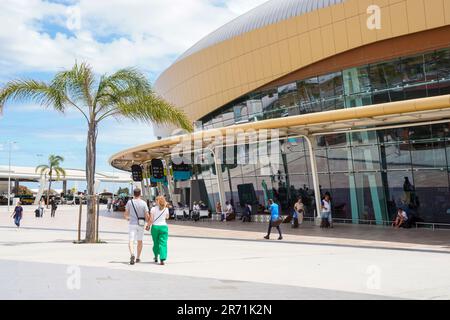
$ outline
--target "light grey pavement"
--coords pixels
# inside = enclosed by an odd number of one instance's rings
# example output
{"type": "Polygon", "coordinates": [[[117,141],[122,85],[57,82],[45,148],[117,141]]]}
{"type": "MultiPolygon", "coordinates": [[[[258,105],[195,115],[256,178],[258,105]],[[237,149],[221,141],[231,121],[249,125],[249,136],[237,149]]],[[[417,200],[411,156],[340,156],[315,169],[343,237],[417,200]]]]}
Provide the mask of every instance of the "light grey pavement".
{"type": "Polygon", "coordinates": [[[450,299],[450,231],[410,230],[394,230],[387,228],[337,225],[335,229],[324,231],[307,224],[294,232],[285,226],[286,234],[283,242],[261,240],[267,226],[255,224],[205,222],[198,224],[178,222],[170,226],[169,257],[167,266],[154,265],[152,261],[150,236],[146,234],[143,263],[133,266],[128,266],[127,223],[117,214],[106,214],[102,208],[100,237],[108,243],[93,245],[75,245],[78,208],[62,206],[53,220],[46,214],[42,220],[34,218],[33,207],[25,207],[25,216],[21,229],[16,231],[5,209],[0,208],[0,299],[142,299],[154,297],[155,290],[160,298],[173,299],[328,299],[450,299]]]}

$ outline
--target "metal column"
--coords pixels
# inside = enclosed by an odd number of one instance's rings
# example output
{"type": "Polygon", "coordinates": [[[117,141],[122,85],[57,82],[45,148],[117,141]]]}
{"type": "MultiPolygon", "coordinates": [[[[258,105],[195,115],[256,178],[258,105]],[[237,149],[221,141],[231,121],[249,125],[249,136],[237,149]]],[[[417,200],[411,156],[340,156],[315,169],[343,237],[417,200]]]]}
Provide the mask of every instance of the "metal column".
{"type": "Polygon", "coordinates": [[[313,142],[315,142],[315,138],[314,137],[304,136],[304,137],[307,142],[310,155],[311,172],[312,174],[314,189],[316,208],[316,218],[319,219],[320,217],[321,207],[321,203],[320,184],[317,170],[317,166],[313,142]]]}
{"type": "MultiPolygon", "coordinates": [[[[213,154],[216,172],[217,181],[217,185],[219,190],[219,199],[222,209],[224,208],[226,200],[224,187],[223,184],[222,166],[219,160],[220,160],[217,156],[217,154],[215,150],[211,149],[211,151],[213,154]]],[[[220,214],[222,213],[218,213],[216,214],[220,214]]]]}
{"type": "Polygon", "coordinates": [[[172,183],[173,180],[171,175],[169,163],[170,163],[170,157],[165,157],[164,159],[166,167],[167,175],[168,186],[169,194],[169,198],[171,198],[166,200],[173,200],[174,191],[174,187],[172,183]]]}

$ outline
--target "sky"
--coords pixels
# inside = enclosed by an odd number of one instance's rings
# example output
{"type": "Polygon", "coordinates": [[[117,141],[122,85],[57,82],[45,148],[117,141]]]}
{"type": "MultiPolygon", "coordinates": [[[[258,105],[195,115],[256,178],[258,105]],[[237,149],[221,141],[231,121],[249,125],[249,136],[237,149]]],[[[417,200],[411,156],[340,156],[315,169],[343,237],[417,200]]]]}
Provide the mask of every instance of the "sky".
{"type": "MultiPolygon", "coordinates": [[[[98,75],[109,74],[123,67],[136,67],[143,71],[153,83],[161,72],[169,66],[176,58],[202,38],[229,21],[266,1],[261,0],[50,0],[0,0],[0,86],[13,79],[29,78],[47,81],[58,71],[70,68],[76,61],[89,63],[98,75]]],[[[74,111],[63,115],[28,102],[8,103],[0,119],[0,165],[8,165],[8,141],[16,142],[12,146],[12,166],[35,166],[46,162],[50,153],[64,156],[63,168],[84,168],[85,158],[86,125],[81,115],[74,111]]],[[[151,125],[124,121],[118,122],[113,119],[102,124],[99,131],[97,151],[97,172],[114,172],[107,160],[110,156],[123,149],[155,140],[151,125]]]]}

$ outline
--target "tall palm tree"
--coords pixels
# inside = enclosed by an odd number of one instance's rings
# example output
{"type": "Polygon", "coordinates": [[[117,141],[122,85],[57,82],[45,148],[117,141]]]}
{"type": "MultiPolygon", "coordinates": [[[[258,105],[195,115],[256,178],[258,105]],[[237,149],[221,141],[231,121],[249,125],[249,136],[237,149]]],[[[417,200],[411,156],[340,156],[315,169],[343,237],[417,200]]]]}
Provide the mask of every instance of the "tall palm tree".
{"type": "Polygon", "coordinates": [[[93,197],[95,192],[94,188],[96,163],[96,146],[99,122],[111,117],[119,118],[123,117],[146,122],[154,122],[158,124],[174,124],[188,131],[192,131],[192,124],[183,112],[165,101],[154,93],[148,80],[141,72],[134,68],[121,69],[113,74],[96,77],[91,67],[85,63],[80,64],[76,63],[71,70],[58,72],[50,82],[31,80],[16,80],[8,82],[0,91],[0,107],[10,100],[31,100],[45,107],[52,107],[57,111],[63,113],[70,108],[78,110],[86,120],[87,128],[86,164],[86,173],[88,200],[88,213],[86,229],[86,242],[95,242],[95,214],[93,197]]]}
{"type": "Polygon", "coordinates": [[[64,157],[54,155],[50,155],[48,160],[48,164],[45,164],[37,166],[35,170],[37,172],[42,176],[48,176],[49,178],[49,184],[47,194],[47,199],[46,203],[48,208],[52,181],[54,174],[56,174],[56,180],[60,180],[61,176],[65,177],[66,173],[64,169],[60,167],[60,163],[64,161],[64,157]]]}

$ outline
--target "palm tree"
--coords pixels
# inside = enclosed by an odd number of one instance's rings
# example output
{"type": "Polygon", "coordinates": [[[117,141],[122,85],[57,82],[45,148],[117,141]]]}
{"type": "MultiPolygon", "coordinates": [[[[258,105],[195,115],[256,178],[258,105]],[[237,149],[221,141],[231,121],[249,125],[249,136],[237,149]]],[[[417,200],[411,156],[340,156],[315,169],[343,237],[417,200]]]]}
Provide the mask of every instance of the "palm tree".
{"type": "Polygon", "coordinates": [[[60,180],[61,176],[65,177],[66,173],[64,169],[60,167],[60,163],[64,161],[64,157],[54,155],[50,155],[48,160],[48,164],[45,164],[37,166],[35,170],[37,172],[42,176],[44,176],[44,175],[49,177],[49,184],[47,194],[47,199],[46,203],[48,208],[51,189],[52,179],[55,173],[56,175],[57,180],[60,180]]]}
{"type": "Polygon", "coordinates": [[[0,109],[8,100],[31,100],[45,107],[51,107],[57,111],[63,113],[70,108],[78,110],[86,120],[87,128],[86,164],[86,173],[88,200],[88,213],[86,231],[86,242],[95,242],[95,216],[93,196],[95,192],[94,188],[96,163],[96,146],[99,122],[111,117],[120,118],[126,118],[148,122],[154,122],[158,124],[174,124],[188,131],[192,131],[192,124],[183,112],[161,98],[154,93],[148,80],[141,72],[134,68],[121,69],[113,74],[96,77],[91,67],[85,63],[79,64],[75,63],[74,67],[70,70],[58,72],[50,82],[31,80],[16,80],[8,82],[0,91],[0,109]]]}

